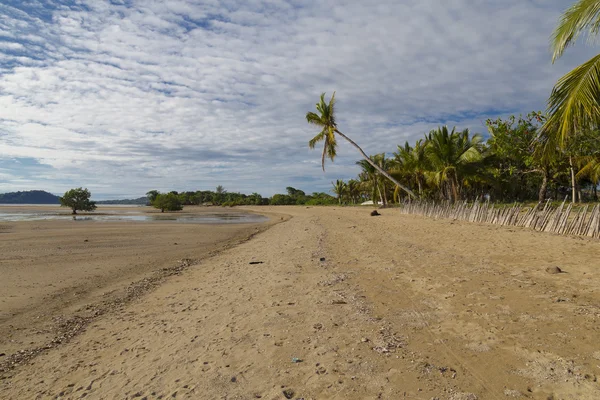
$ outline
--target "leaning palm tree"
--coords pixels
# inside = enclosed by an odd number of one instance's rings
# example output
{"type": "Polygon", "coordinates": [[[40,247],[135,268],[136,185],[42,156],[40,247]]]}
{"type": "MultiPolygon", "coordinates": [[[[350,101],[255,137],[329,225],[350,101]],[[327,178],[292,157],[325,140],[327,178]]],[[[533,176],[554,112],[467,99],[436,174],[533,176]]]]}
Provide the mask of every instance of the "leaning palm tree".
{"type": "Polygon", "coordinates": [[[345,139],[359,151],[366,161],[379,171],[379,173],[396,184],[412,197],[416,197],[412,191],[400,183],[389,174],[373,162],[355,142],[338,130],[335,115],[335,91],[329,102],[325,102],[325,93],[321,93],[320,101],[315,105],[318,113],[308,112],[306,115],[307,122],[321,128],[321,131],[313,138],[309,142],[309,146],[312,150],[319,142],[324,141],[324,145],[322,155],[322,167],[324,172],[325,157],[328,157],[333,161],[336,155],[337,142],[335,133],[345,139]]]}
{"type": "Polygon", "coordinates": [[[341,206],[342,201],[342,197],[346,194],[347,188],[347,187],[346,183],[342,180],[338,179],[336,182],[332,182],[333,187],[333,191],[336,195],[338,200],[338,202],[341,206]]]}
{"type": "MultiPolygon", "coordinates": [[[[564,147],[568,138],[578,133],[583,128],[600,126],[600,53],[562,77],[555,86],[548,101],[548,111],[550,116],[544,125],[543,129],[549,132],[553,131],[562,147],[564,147]]],[[[572,6],[566,10],[552,36],[551,45],[553,53],[553,63],[562,56],[567,47],[573,45],[580,35],[586,31],[590,38],[597,35],[600,30],[600,0],[579,0],[572,6]]]]}

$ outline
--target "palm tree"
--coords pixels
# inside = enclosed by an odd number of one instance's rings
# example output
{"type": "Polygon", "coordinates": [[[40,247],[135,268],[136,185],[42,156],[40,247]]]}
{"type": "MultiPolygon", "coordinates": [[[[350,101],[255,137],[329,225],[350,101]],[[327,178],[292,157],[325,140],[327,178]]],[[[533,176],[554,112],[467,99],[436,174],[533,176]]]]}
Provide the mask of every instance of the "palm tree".
{"type": "MultiPolygon", "coordinates": [[[[374,156],[370,157],[375,164],[382,170],[389,173],[392,164],[391,159],[386,158],[385,153],[381,153],[374,156]]],[[[388,203],[387,194],[387,186],[385,180],[379,180],[379,186],[378,188],[382,201],[384,207],[387,207],[388,203]]],[[[400,186],[396,185],[397,189],[400,186]]],[[[379,170],[376,171],[377,175],[379,170]]]]}
{"type": "Polygon", "coordinates": [[[307,122],[321,128],[321,131],[313,138],[309,142],[309,146],[312,150],[319,141],[324,141],[324,145],[322,155],[322,167],[324,172],[324,165],[326,156],[333,161],[336,155],[336,149],[337,145],[335,133],[345,139],[357,149],[368,163],[369,163],[383,175],[401,188],[412,197],[416,197],[412,191],[397,181],[388,173],[375,164],[355,142],[338,130],[335,118],[335,91],[329,102],[325,102],[325,93],[321,93],[320,101],[315,105],[318,113],[308,112],[306,115],[307,122]]]}
{"type": "MultiPolygon", "coordinates": [[[[383,198],[379,189],[379,181],[377,171],[374,165],[374,162],[368,162],[365,160],[360,160],[355,163],[360,166],[362,171],[360,177],[363,183],[363,187],[368,194],[370,190],[371,198],[374,204],[377,204],[377,198],[378,192],[382,203],[383,203],[383,198]]],[[[372,161],[373,156],[368,158],[372,161]]]]}
{"type": "Polygon", "coordinates": [[[338,179],[336,182],[332,182],[333,187],[333,191],[336,195],[338,200],[338,202],[341,206],[342,201],[342,197],[343,197],[347,190],[347,186],[345,182],[342,180],[338,179]]]}
{"type": "Polygon", "coordinates": [[[425,183],[426,174],[429,169],[429,161],[426,153],[427,141],[420,139],[416,142],[414,147],[411,147],[407,141],[403,147],[398,144],[398,151],[394,154],[396,167],[400,172],[410,176],[414,181],[418,189],[418,193],[421,198],[423,195],[423,187],[425,183]]]}
{"type": "MultiPolygon", "coordinates": [[[[548,110],[550,117],[544,125],[543,129],[549,132],[554,130],[563,148],[568,137],[577,134],[580,129],[600,125],[600,53],[562,77],[555,86],[548,101],[548,110]]],[[[566,10],[552,36],[551,45],[553,53],[552,63],[562,56],[567,47],[573,45],[578,38],[586,30],[589,37],[598,35],[600,24],[600,0],[579,0],[572,6],[566,10]]]]}
{"type": "Polygon", "coordinates": [[[600,182],[600,157],[596,156],[590,156],[584,157],[580,160],[582,167],[577,174],[577,178],[581,178],[586,177],[592,182],[592,186],[594,194],[594,199],[598,201],[597,187],[600,182]]]}
{"type": "Polygon", "coordinates": [[[360,184],[357,180],[353,179],[350,179],[347,183],[347,193],[351,200],[353,204],[356,204],[358,197],[359,199],[360,193],[360,184]]]}
{"type": "Polygon", "coordinates": [[[468,128],[458,133],[454,127],[450,133],[446,126],[431,131],[427,137],[427,142],[426,153],[432,168],[432,179],[435,183],[440,188],[447,198],[457,202],[460,198],[460,173],[472,164],[481,160],[482,156],[479,148],[481,141],[481,136],[477,134],[470,138],[468,128]]]}

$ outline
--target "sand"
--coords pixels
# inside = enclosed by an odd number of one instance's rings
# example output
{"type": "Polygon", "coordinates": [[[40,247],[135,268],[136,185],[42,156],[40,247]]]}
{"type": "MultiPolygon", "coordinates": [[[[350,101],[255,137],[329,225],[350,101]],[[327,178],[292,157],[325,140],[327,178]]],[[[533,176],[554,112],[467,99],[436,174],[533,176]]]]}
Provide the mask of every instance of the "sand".
{"type": "MultiPolygon", "coordinates": [[[[130,284],[146,279],[158,280],[156,274],[164,269],[177,269],[183,262],[193,262],[236,244],[266,227],[270,224],[246,224],[212,225],[163,222],[157,223],[137,222],[53,221],[0,222],[0,326],[0,353],[12,354],[20,350],[44,345],[56,336],[56,326],[85,306],[102,304],[109,306],[129,295],[130,284]]],[[[124,208],[101,206],[96,212],[88,215],[152,215],[169,216],[149,207],[124,208]]],[[[11,213],[41,212],[52,214],[71,214],[65,208],[45,206],[0,206],[0,212],[11,213]]],[[[215,208],[187,207],[183,215],[199,215],[218,212],[239,213],[239,210],[215,208]]],[[[79,217],[85,217],[87,213],[80,213],[79,217]]]]}
{"type": "MultiPolygon", "coordinates": [[[[56,273],[43,276],[45,283],[60,284],[62,270],[89,259],[119,272],[135,252],[150,264],[146,270],[176,264],[183,258],[194,259],[136,295],[96,315],[86,315],[76,332],[2,375],[0,397],[9,399],[38,398],[142,399],[167,398],[214,399],[494,399],[517,398],[540,399],[599,399],[600,339],[599,242],[516,229],[400,215],[393,209],[380,210],[382,216],[369,217],[370,209],[349,208],[265,207],[254,210],[271,213],[272,226],[246,241],[238,236],[236,245],[211,254],[186,227],[174,226],[169,233],[141,231],[119,234],[122,228],[102,233],[104,238],[114,237],[114,258],[108,245],[103,252],[85,248],[84,233],[68,234],[65,228],[55,228],[66,236],[40,234],[27,242],[33,233],[19,223],[1,233],[3,247],[7,241],[31,253],[56,264],[56,273]],[[61,246],[65,250],[59,254],[42,250],[61,246]],[[552,274],[545,269],[558,266],[564,273],[552,274]],[[121,242],[129,243],[128,251],[118,249],[121,242]],[[65,237],[78,237],[71,243],[65,237]]],[[[64,318],[95,309],[100,298],[70,292],[78,308],[66,303],[64,318]]],[[[21,285],[23,296],[35,296],[36,289],[25,284],[36,272],[31,269],[11,285],[21,285]]],[[[24,326],[18,334],[3,319],[2,330],[28,337],[27,320],[20,317],[24,326]]],[[[2,276],[11,276],[2,257],[2,276]]],[[[120,285],[132,282],[123,274],[120,285]]]]}

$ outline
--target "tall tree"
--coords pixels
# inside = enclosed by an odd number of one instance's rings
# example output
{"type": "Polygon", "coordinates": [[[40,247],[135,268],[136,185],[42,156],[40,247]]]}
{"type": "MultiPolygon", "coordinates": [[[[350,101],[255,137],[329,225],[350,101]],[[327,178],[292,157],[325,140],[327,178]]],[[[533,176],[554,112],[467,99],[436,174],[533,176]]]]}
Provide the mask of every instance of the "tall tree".
{"type": "Polygon", "coordinates": [[[426,152],[427,141],[419,138],[416,142],[414,147],[410,146],[407,141],[403,147],[399,145],[395,154],[394,152],[395,167],[401,172],[411,177],[417,188],[419,196],[422,197],[427,172],[430,167],[426,152]]]}
{"type": "Polygon", "coordinates": [[[560,156],[555,147],[550,147],[556,142],[549,142],[552,138],[543,132],[539,132],[540,124],[545,121],[545,116],[540,112],[531,112],[525,117],[521,116],[517,117],[511,116],[505,119],[499,118],[495,120],[489,119],[486,122],[490,135],[487,144],[490,155],[494,162],[491,168],[495,184],[500,190],[500,199],[518,199],[523,200],[531,195],[531,191],[536,189],[540,176],[541,180],[539,186],[538,195],[539,203],[544,201],[552,167],[560,156]]]}
{"type": "Polygon", "coordinates": [[[321,128],[321,131],[313,138],[309,142],[309,147],[313,150],[317,143],[323,141],[324,145],[322,155],[322,167],[324,171],[325,158],[328,157],[333,161],[337,153],[337,147],[336,134],[342,137],[357,149],[368,163],[372,164],[375,169],[381,174],[396,184],[412,197],[416,197],[412,191],[400,183],[389,174],[374,163],[355,142],[338,130],[335,115],[335,91],[329,102],[325,102],[325,93],[321,93],[320,101],[315,105],[318,113],[308,112],[306,115],[307,122],[321,128]]]}
{"type": "Polygon", "coordinates": [[[460,180],[461,174],[470,164],[478,162],[482,159],[481,153],[479,149],[479,145],[481,141],[481,136],[476,134],[470,137],[468,129],[458,132],[454,128],[449,132],[447,126],[442,127],[430,132],[427,138],[428,145],[426,151],[431,164],[433,180],[440,188],[447,198],[456,201],[460,199],[460,180]]]}
{"type": "Polygon", "coordinates": [[[165,194],[160,193],[156,196],[151,204],[155,208],[160,209],[163,214],[165,210],[170,211],[179,211],[183,209],[183,206],[179,197],[176,192],[172,192],[165,194]]]}
{"type": "MultiPolygon", "coordinates": [[[[565,75],[555,85],[548,101],[549,118],[544,126],[544,130],[555,133],[560,144],[564,147],[569,136],[576,135],[581,129],[598,127],[600,123],[600,53],[565,75]]],[[[567,47],[573,45],[582,33],[586,32],[589,37],[595,37],[600,30],[600,0],[579,0],[564,12],[553,34],[551,41],[551,47],[553,52],[552,63],[562,56],[567,47]]]]}
{"type": "Polygon", "coordinates": [[[360,186],[358,181],[354,179],[350,179],[347,183],[347,193],[353,204],[356,204],[358,197],[359,199],[360,193],[360,186]]]}
{"type": "Polygon", "coordinates": [[[62,197],[59,197],[59,200],[62,206],[71,208],[73,215],[77,214],[77,210],[86,211],[94,211],[97,207],[95,202],[90,200],[91,194],[88,188],[84,189],[80,187],[80,188],[71,189],[65,193],[62,197]]]}
{"type": "MultiPolygon", "coordinates": [[[[374,204],[377,204],[378,200],[377,201],[378,193],[382,204],[383,204],[383,197],[381,196],[381,192],[379,188],[379,181],[378,177],[377,170],[374,165],[374,162],[368,162],[365,160],[360,160],[355,163],[360,166],[362,171],[360,176],[363,183],[364,189],[370,189],[370,197],[374,204]]],[[[368,158],[372,161],[373,156],[368,158]]]]}
{"type": "Polygon", "coordinates": [[[333,189],[332,189],[335,194],[339,204],[341,205],[343,196],[346,194],[347,187],[346,183],[342,180],[338,179],[336,182],[332,182],[333,189]]]}

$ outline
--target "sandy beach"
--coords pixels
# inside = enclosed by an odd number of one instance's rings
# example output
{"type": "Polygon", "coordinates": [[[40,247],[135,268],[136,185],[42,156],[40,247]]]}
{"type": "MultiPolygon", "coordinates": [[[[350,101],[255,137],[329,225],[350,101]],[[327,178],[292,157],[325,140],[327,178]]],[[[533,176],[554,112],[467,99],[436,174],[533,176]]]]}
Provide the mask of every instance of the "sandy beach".
{"type": "Polygon", "coordinates": [[[108,223],[74,226],[67,221],[0,223],[0,354],[4,367],[0,382],[0,398],[123,399],[438,399],[461,400],[486,399],[600,399],[600,291],[600,241],[552,235],[513,228],[400,215],[396,209],[383,209],[378,217],[368,216],[371,209],[326,207],[259,207],[242,209],[270,215],[270,223],[256,225],[204,226],[193,224],[136,224],[108,223]],[[22,350],[24,355],[13,369],[6,365],[6,360],[22,350]],[[557,266],[563,273],[547,272],[557,266]],[[28,358],[28,350],[39,349],[28,358]]]}

